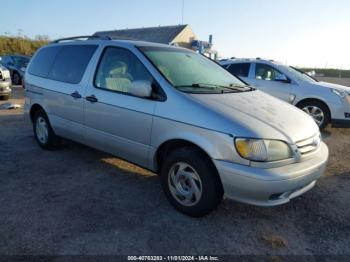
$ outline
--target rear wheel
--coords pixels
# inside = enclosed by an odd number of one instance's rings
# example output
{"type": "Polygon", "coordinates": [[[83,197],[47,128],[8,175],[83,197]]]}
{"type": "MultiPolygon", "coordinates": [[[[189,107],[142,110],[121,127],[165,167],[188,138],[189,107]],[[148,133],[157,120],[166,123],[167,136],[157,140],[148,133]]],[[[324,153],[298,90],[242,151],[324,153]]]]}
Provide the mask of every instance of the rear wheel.
{"type": "Polygon", "coordinates": [[[50,124],[47,116],[45,112],[41,110],[39,110],[39,111],[35,113],[33,120],[33,129],[35,138],[40,147],[44,149],[52,149],[56,147],[59,141],[59,139],[55,134],[50,124]]]}
{"type": "Polygon", "coordinates": [[[330,121],[330,114],[329,110],[326,105],[321,102],[317,101],[305,101],[298,105],[298,107],[311,116],[314,120],[321,130],[325,128],[326,128],[330,121]]]}
{"type": "Polygon", "coordinates": [[[15,71],[13,74],[12,80],[15,85],[20,85],[21,83],[21,78],[18,72],[15,71]]]}
{"type": "Polygon", "coordinates": [[[194,217],[201,217],[211,212],[218,206],[222,199],[223,195],[222,187],[216,170],[210,159],[196,148],[186,147],[171,152],[166,158],[161,169],[161,178],[163,189],[169,201],[176,209],[185,214],[194,217]]]}

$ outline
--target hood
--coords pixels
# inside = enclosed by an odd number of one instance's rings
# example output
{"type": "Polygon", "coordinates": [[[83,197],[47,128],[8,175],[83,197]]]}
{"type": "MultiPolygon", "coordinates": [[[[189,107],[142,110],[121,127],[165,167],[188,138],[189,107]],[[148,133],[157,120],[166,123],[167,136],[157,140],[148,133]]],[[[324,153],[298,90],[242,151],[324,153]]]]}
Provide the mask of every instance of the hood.
{"type": "Polygon", "coordinates": [[[344,86],[342,85],[334,84],[326,82],[317,82],[313,84],[313,85],[321,87],[337,89],[337,90],[344,91],[350,94],[350,87],[344,86]]]}
{"type": "Polygon", "coordinates": [[[27,68],[27,65],[29,64],[17,64],[13,66],[17,69],[27,68]]]}
{"type": "Polygon", "coordinates": [[[274,139],[284,140],[293,143],[312,137],[320,131],[312,118],[302,111],[295,107],[267,94],[260,91],[225,94],[216,94],[210,95],[196,94],[192,94],[191,97],[209,109],[214,111],[228,120],[232,123],[232,134],[239,136],[253,136],[257,138],[274,139]],[[248,134],[239,134],[243,130],[248,134]],[[234,133],[236,129],[238,132],[234,133]]]}

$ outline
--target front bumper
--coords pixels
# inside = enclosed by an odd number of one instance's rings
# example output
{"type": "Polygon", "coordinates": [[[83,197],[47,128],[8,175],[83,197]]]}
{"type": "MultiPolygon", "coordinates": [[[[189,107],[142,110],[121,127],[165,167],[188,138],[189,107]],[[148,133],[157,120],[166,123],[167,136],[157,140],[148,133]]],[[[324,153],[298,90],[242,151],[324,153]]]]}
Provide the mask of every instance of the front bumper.
{"type": "Polygon", "coordinates": [[[343,105],[336,105],[338,106],[333,105],[332,108],[331,112],[332,118],[331,122],[333,127],[350,127],[350,105],[346,105],[342,104],[343,105]]]}
{"type": "Polygon", "coordinates": [[[265,169],[226,162],[225,161],[213,160],[216,166],[220,176],[224,189],[225,197],[245,203],[261,206],[273,206],[283,204],[313,188],[318,178],[324,173],[328,159],[328,147],[322,142],[321,146],[317,153],[313,157],[301,162],[291,164],[281,167],[265,169]]]}
{"type": "Polygon", "coordinates": [[[342,119],[333,119],[332,122],[332,127],[339,128],[350,128],[350,117],[348,120],[344,119],[346,120],[342,119]]]}

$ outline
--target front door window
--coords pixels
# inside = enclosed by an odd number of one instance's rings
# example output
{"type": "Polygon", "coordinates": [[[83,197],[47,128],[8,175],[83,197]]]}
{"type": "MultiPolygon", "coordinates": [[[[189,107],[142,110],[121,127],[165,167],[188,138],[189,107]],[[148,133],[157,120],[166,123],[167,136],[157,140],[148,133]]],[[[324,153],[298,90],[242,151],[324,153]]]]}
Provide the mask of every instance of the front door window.
{"type": "Polygon", "coordinates": [[[274,81],[288,81],[288,79],[285,75],[274,68],[270,66],[265,64],[261,64],[257,63],[256,66],[256,72],[255,77],[257,80],[274,81]]]}
{"type": "Polygon", "coordinates": [[[129,94],[134,81],[146,81],[152,83],[153,79],[149,72],[148,72],[144,66],[134,54],[127,50],[122,48],[112,47],[108,47],[104,52],[103,56],[98,67],[94,83],[97,88],[105,89],[105,90],[129,94]]]}

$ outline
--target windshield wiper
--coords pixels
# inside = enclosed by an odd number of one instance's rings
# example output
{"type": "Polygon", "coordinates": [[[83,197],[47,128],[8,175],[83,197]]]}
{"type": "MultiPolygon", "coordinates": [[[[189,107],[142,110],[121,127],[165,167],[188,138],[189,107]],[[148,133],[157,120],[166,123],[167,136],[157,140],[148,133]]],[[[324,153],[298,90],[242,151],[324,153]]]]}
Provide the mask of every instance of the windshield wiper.
{"type": "Polygon", "coordinates": [[[230,84],[230,87],[228,88],[233,88],[239,90],[243,92],[250,91],[252,91],[257,90],[253,87],[248,85],[242,86],[240,85],[230,84]],[[241,89],[246,89],[244,88],[248,88],[248,90],[243,90],[241,89]]]}
{"type": "Polygon", "coordinates": [[[178,85],[174,87],[179,88],[190,87],[201,88],[205,88],[216,89],[219,87],[216,85],[208,84],[196,83],[192,83],[194,84],[182,85],[178,85]]]}
{"type": "Polygon", "coordinates": [[[255,90],[255,89],[249,86],[243,86],[231,84],[228,86],[218,85],[214,84],[202,83],[192,83],[194,84],[184,85],[179,85],[174,87],[177,88],[185,88],[189,87],[198,88],[204,89],[217,90],[221,93],[226,93],[245,92],[255,90]],[[245,88],[249,88],[248,90],[244,90],[245,88]]]}

